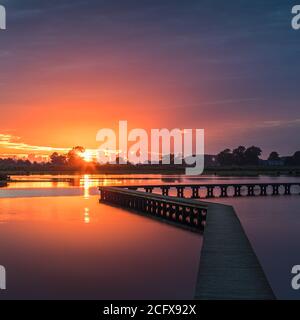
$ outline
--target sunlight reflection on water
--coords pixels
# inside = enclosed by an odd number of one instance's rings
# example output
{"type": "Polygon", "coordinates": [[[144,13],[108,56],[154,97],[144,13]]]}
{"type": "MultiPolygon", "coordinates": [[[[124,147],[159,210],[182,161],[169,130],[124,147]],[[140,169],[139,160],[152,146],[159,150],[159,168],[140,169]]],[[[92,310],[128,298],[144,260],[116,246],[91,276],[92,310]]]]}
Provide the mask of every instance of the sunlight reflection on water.
{"type": "MultiPolygon", "coordinates": [[[[105,185],[202,183],[275,182],[300,182],[300,177],[254,177],[248,178],[203,176],[197,179],[178,176],[164,176],[156,175],[106,176],[85,175],[81,176],[35,176],[17,177],[21,182],[10,183],[8,187],[0,189],[0,258],[4,258],[14,271],[18,265],[31,269],[38,277],[31,276],[31,281],[37,281],[37,285],[48,289],[42,292],[33,289],[32,296],[50,297],[61,284],[55,282],[53,270],[39,262],[35,265],[25,263],[22,259],[26,259],[23,253],[19,251],[22,247],[33,260],[37,262],[38,256],[33,244],[47,240],[40,249],[46,262],[62,258],[55,255],[55,251],[60,252],[62,242],[70,261],[64,263],[61,261],[57,267],[62,272],[78,261],[97,261],[98,269],[103,277],[84,267],[85,272],[91,276],[88,281],[91,291],[81,282],[82,292],[86,292],[87,297],[114,298],[143,297],[192,298],[193,288],[197,270],[202,238],[188,233],[127,212],[122,210],[98,204],[97,185],[105,185]],[[99,242],[105,244],[110,254],[120,256],[120,260],[109,259],[97,246],[99,242]],[[93,276],[105,289],[101,290],[91,281],[93,276]],[[126,229],[131,230],[130,238],[135,237],[136,246],[129,240],[126,229]],[[126,245],[122,249],[111,246],[111,242],[120,241],[119,246],[126,245]],[[81,224],[87,227],[94,226],[87,235],[81,224]],[[50,284],[42,278],[42,274],[52,280],[50,284]],[[113,290],[108,289],[107,279],[110,279],[113,290]],[[113,274],[121,277],[118,281],[112,280],[113,274]],[[139,271],[137,266],[142,264],[145,273],[139,271]],[[177,266],[179,268],[180,278],[176,277],[177,266]],[[131,260],[129,262],[125,256],[127,252],[131,260]],[[122,266],[121,276],[117,266],[122,266]],[[166,280],[163,290],[161,284],[166,280]],[[117,221],[114,216],[120,216],[117,221]],[[147,255],[151,253],[152,259],[147,255]]],[[[277,296],[281,298],[300,298],[298,292],[292,291],[290,285],[290,269],[293,264],[300,264],[299,246],[300,240],[299,196],[285,197],[247,198],[235,199],[231,198],[214,200],[233,205],[253,246],[277,296]]],[[[81,296],[81,289],[76,292],[64,289],[60,292],[62,297],[81,296]]],[[[15,296],[22,296],[24,288],[15,285],[14,292],[15,296]]],[[[83,276],[76,267],[72,272],[78,276],[83,276]]],[[[176,195],[175,191],[171,189],[171,195],[176,195]]],[[[21,283],[26,281],[17,277],[21,283]]]]}
{"type": "Polygon", "coordinates": [[[15,199],[5,198],[0,199],[0,263],[6,266],[10,276],[8,290],[1,294],[1,298],[15,298],[98,299],[189,299],[193,298],[195,282],[197,275],[202,239],[200,235],[192,233],[116,208],[99,204],[97,196],[75,196],[71,197],[44,197],[15,199]]]}

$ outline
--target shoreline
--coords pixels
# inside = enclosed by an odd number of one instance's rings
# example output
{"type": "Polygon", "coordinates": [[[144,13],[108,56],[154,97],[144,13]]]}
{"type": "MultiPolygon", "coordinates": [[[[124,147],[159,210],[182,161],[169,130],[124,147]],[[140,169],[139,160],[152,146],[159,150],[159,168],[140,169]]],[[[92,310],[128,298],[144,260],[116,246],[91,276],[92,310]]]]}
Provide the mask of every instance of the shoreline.
{"type": "Polygon", "coordinates": [[[130,170],[119,168],[112,170],[90,170],[86,171],[82,170],[58,170],[56,171],[52,170],[36,171],[18,170],[14,171],[10,170],[6,170],[0,171],[0,175],[13,176],[26,176],[49,175],[57,176],[58,175],[83,175],[87,174],[92,175],[110,175],[114,176],[121,175],[157,175],[184,176],[190,178],[198,178],[207,175],[211,176],[230,177],[248,177],[271,176],[278,176],[300,177],[300,168],[278,168],[274,169],[254,168],[241,169],[227,168],[216,168],[206,169],[201,175],[195,176],[189,176],[185,174],[184,170],[164,170],[160,169],[158,170],[154,169],[150,170],[130,170]]]}

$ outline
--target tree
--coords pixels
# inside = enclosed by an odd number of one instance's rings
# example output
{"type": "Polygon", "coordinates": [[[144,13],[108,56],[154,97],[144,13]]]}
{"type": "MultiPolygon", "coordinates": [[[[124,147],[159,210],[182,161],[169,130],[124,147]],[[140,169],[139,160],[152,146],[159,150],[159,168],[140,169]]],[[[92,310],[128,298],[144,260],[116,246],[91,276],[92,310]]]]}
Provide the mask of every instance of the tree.
{"type": "Polygon", "coordinates": [[[231,165],[233,164],[233,156],[230,149],[225,149],[217,155],[217,159],[220,164],[224,166],[231,165]]]}
{"type": "Polygon", "coordinates": [[[269,161],[279,161],[280,159],[279,155],[276,151],[272,151],[274,152],[271,152],[268,158],[269,161]]]}
{"type": "Polygon", "coordinates": [[[295,152],[292,158],[293,164],[296,165],[300,165],[300,151],[296,151],[298,152],[295,152]]]}
{"type": "Polygon", "coordinates": [[[71,148],[73,149],[69,151],[66,157],[67,159],[67,163],[72,166],[79,166],[83,164],[84,162],[82,156],[82,155],[85,151],[85,148],[84,148],[80,146],[75,146],[77,147],[71,148]]]}
{"type": "Polygon", "coordinates": [[[238,148],[234,149],[232,153],[233,157],[234,164],[239,165],[243,165],[245,162],[245,154],[246,148],[243,146],[239,146],[238,148]]]}
{"type": "Polygon", "coordinates": [[[54,152],[50,157],[51,163],[54,165],[65,165],[67,161],[66,156],[62,155],[60,155],[56,152],[54,152]]]}
{"type": "Polygon", "coordinates": [[[248,148],[247,148],[245,152],[245,163],[249,165],[258,165],[259,163],[259,156],[261,155],[262,151],[259,147],[253,146],[248,148]]]}

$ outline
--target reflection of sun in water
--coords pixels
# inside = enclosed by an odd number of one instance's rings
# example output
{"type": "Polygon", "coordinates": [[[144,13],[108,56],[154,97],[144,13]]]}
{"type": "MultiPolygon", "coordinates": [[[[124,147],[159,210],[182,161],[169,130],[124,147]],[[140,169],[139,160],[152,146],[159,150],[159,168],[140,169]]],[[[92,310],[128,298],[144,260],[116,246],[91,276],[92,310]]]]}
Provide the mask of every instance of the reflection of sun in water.
{"type": "Polygon", "coordinates": [[[84,211],[84,223],[89,224],[90,222],[89,208],[85,208],[84,211]]]}
{"type": "Polygon", "coordinates": [[[91,184],[90,175],[86,174],[85,173],[83,180],[84,196],[85,199],[89,199],[89,190],[91,186],[91,184]]]}

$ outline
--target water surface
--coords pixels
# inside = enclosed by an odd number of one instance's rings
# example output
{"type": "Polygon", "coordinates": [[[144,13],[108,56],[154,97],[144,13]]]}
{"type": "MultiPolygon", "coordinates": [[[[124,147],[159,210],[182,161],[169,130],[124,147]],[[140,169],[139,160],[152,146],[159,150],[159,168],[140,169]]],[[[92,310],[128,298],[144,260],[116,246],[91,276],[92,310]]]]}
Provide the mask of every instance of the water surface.
{"type": "Polygon", "coordinates": [[[151,219],[98,203],[98,197],[93,196],[87,199],[81,196],[71,197],[52,197],[0,199],[0,263],[7,268],[7,291],[0,291],[0,299],[129,299],[192,299],[197,275],[202,239],[200,235],[178,229],[151,219]]]}
{"type": "MultiPolygon", "coordinates": [[[[0,264],[7,266],[9,276],[8,289],[5,297],[32,298],[93,298],[97,299],[124,298],[184,299],[193,297],[194,290],[202,242],[202,237],[123,210],[98,203],[97,185],[121,185],[217,183],[300,182],[300,177],[228,177],[206,176],[197,177],[149,175],[104,175],[42,176],[18,176],[12,177],[16,182],[9,183],[8,187],[0,189],[0,264]]],[[[277,297],[283,299],[300,299],[300,293],[291,289],[291,269],[293,265],[300,264],[300,210],[300,196],[263,197],[216,199],[215,201],[233,205],[277,297]]],[[[171,194],[176,196],[176,190],[172,189],[171,194]]]]}

